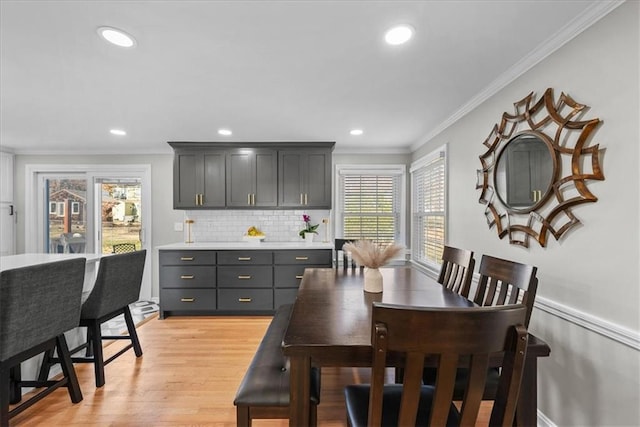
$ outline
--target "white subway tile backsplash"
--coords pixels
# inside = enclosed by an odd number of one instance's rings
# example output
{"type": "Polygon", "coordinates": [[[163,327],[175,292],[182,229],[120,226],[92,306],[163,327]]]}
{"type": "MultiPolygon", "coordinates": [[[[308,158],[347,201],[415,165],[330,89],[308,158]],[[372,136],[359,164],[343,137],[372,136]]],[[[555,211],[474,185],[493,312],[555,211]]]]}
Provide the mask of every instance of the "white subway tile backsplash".
{"type": "Polygon", "coordinates": [[[302,216],[306,214],[310,216],[312,224],[321,224],[318,228],[318,238],[323,239],[327,236],[331,237],[331,232],[325,233],[325,224],[322,224],[322,218],[327,218],[331,215],[329,210],[277,210],[199,210],[195,211],[185,211],[185,219],[193,220],[191,235],[194,242],[229,242],[240,241],[250,226],[255,226],[264,232],[268,241],[277,242],[289,242],[302,240],[298,234],[305,226],[302,216]]]}

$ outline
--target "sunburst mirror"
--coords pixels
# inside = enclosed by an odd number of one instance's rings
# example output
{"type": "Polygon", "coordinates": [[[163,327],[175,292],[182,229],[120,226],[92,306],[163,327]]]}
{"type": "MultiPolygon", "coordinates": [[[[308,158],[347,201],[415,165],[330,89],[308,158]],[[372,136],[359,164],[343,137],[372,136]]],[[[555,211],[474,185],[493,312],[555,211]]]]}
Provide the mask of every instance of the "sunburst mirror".
{"type": "Polygon", "coordinates": [[[555,101],[553,91],[550,87],[537,102],[533,92],[514,104],[515,113],[504,112],[500,123],[495,124],[489,135],[483,143],[488,150],[480,156],[481,168],[477,171],[478,177],[476,188],[481,191],[479,202],[485,206],[485,215],[489,228],[495,227],[500,240],[507,236],[511,244],[528,247],[531,239],[537,241],[542,247],[546,246],[549,232],[557,240],[568,231],[581,223],[570,210],[578,205],[597,201],[597,197],[587,188],[587,180],[605,180],[600,165],[600,150],[598,145],[589,145],[592,134],[602,121],[597,118],[582,120],[588,109],[587,105],[580,104],[564,93],[555,101]]]}

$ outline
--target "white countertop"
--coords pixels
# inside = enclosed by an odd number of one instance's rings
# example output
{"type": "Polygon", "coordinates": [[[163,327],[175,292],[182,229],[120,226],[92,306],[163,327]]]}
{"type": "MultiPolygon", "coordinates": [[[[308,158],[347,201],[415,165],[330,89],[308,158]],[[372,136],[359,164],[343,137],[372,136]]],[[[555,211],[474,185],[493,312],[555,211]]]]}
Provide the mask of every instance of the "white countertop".
{"type": "Polygon", "coordinates": [[[94,263],[100,259],[103,255],[101,254],[85,254],[81,253],[73,254],[69,253],[65,254],[57,253],[28,253],[24,254],[4,256],[0,257],[0,271],[40,264],[82,257],[86,258],[86,264],[94,263]]]}
{"type": "Polygon", "coordinates": [[[332,242],[322,243],[324,242],[315,242],[311,244],[307,244],[303,242],[269,242],[268,240],[257,243],[255,242],[208,242],[186,243],[183,242],[157,246],[156,249],[163,250],[240,250],[244,249],[255,250],[264,250],[307,249],[333,249],[334,246],[332,242]]]}

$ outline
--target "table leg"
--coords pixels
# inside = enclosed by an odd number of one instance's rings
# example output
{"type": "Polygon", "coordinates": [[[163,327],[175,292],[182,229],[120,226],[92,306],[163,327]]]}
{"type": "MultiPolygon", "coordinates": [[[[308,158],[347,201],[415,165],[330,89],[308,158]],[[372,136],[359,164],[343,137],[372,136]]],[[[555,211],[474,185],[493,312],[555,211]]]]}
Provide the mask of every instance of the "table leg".
{"type": "Polygon", "coordinates": [[[537,425],[537,357],[526,357],[516,414],[515,425],[522,426],[528,427],[537,425]]]}
{"type": "Polygon", "coordinates": [[[299,356],[292,356],[290,359],[290,410],[289,427],[295,427],[308,426],[310,421],[310,386],[311,362],[309,357],[299,356]]]}

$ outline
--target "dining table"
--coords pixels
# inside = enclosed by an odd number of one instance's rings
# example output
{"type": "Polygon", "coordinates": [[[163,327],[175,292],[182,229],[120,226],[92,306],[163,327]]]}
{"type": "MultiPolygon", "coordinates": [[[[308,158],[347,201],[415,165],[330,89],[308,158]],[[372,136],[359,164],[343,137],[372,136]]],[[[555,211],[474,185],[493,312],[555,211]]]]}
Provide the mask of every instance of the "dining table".
{"type": "MultiPolygon", "coordinates": [[[[426,273],[412,266],[380,268],[383,278],[383,293],[364,293],[364,274],[362,269],[322,268],[306,268],[302,279],[283,341],[283,353],[290,359],[290,409],[289,426],[309,426],[310,414],[310,367],[372,367],[371,326],[372,303],[376,301],[407,306],[440,307],[476,307],[472,301],[447,289],[426,273]]],[[[529,338],[515,425],[528,426],[537,425],[537,358],[549,356],[550,348],[544,341],[529,333],[529,338]]],[[[502,354],[491,356],[491,366],[501,367],[502,354]]],[[[390,367],[401,367],[401,360],[391,357],[388,361],[390,367]]]]}

